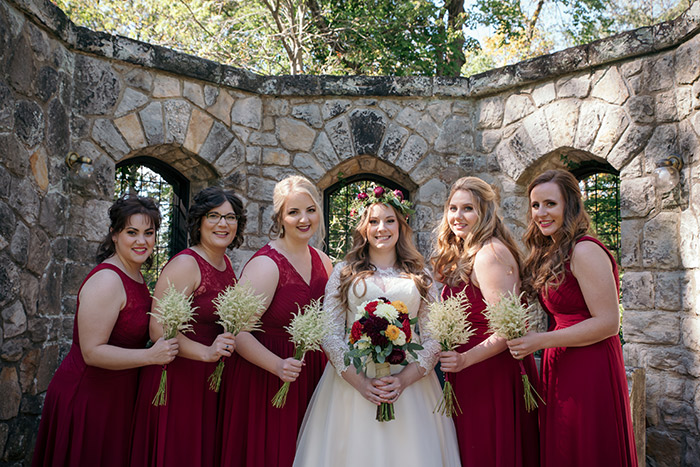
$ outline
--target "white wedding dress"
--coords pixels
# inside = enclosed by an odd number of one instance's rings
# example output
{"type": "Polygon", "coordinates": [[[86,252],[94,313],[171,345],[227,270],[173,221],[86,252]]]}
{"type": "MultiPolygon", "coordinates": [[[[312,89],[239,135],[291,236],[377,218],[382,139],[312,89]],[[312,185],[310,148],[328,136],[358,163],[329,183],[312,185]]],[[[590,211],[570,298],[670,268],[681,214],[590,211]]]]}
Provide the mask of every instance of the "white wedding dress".
{"type": "MultiPolygon", "coordinates": [[[[333,326],[332,336],[324,341],[323,347],[333,365],[328,364],[308,407],[299,435],[294,466],[302,467],[381,466],[421,467],[436,466],[460,466],[457,437],[452,419],[432,413],[443,393],[433,368],[439,356],[439,344],[427,336],[426,325],[428,309],[412,279],[402,276],[397,269],[379,270],[366,280],[366,293],[360,283],[357,288],[362,297],[356,296],[351,285],[349,293],[350,310],[343,310],[337,295],[339,287],[339,272],[346,263],[340,263],[335,268],[326,286],[324,312],[332,314],[333,326]],[[422,336],[414,335],[413,339],[425,348],[418,352],[418,364],[427,371],[425,377],[406,388],[394,404],[395,420],[384,422],[375,421],[377,406],[368,401],[339,375],[345,370],[356,371],[353,366],[345,367],[344,355],[348,348],[348,335],[346,331],[354,321],[358,306],[363,302],[385,296],[389,301],[400,300],[406,304],[411,318],[417,317],[422,336]]],[[[399,372],[405,367],[392,364],[392,375],[399,372]]],[[[367,376],[374,377],[374,365],[370,363],[367,372],[367,376]]],[[[430,299],[434,299],[436,290],[433,286],[430,299]]]]}

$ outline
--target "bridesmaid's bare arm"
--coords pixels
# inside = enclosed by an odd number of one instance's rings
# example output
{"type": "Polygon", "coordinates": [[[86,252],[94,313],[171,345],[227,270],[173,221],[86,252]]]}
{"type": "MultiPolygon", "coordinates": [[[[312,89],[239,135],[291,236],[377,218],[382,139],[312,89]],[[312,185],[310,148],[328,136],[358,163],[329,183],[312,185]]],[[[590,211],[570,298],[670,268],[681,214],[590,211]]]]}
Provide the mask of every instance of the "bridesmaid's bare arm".
{"type": "Polygon", "coordinates": [[[126,304],[126,294],[122,281],[116,272],[109,270],[101,270],[94,274],[82,287],[79,298],[80,306],[77,314],[78,326],[78,334],[82,356],[87,365],[113,370],[129,369],[152,364],[167,364],[176,356],[178,349],[178,344],[176,338],[169,341],[159,340],[155,345],[148,349],[129,349],[107,344],[120,312],[126,304]]]}
{"type": "MultiPolygon", "coordinates": [[[[492,239],[479,250],[476,256],[472,275],[475,285],[479,287],[486,302],[490,304],[498,302],[503,294],[510,292],[520,293],[520,279],[516,260],[506,246],[499,239],[492,239]]],[[[442,352],[440,360],[441,364],[441,370],[447,372],[458,372],[465,368],[485,360],[504,351],[507,347],[505,339],[492,335],[466,352],[461,353],[454,351],[442,352]]]]}
{"type": "MultiPolygon", "coordinates": [[[[244,358],[255,365],[277,376],[285,382],[293,382],[299,377],[303,363],[293,358],[282,359],[264,346],[251,334],[247,332],[240,332],[237,337],[237,352],[244,358]]],[[[269,306],[275,293],[279,279],[279,271],[276,264],[271,258],[264,256],[259,256],[252,259],[245,267],[238,282],[249,282],[257,294],[262,294],[265,298],[265,309],[269,306]]]]}
{"type": "Polygon", "coordinates": [[[542,333],[531,332],[522,338],[508,341],[508,345],[512,353],[518,351],[518,357],[521,358],[539,349],[557,347],[579,347],[593,344],[615,335],[619,332],[619,323],[618,293],[610,259],[607,254],[598,244],[588,241],[583,241],[576,244],[572,255],[571,266],[572,273],[578,282],[591,317],[570,327],[554,331],[542,333]]]}
{"type": "MultiPolygon", "coordinates": [[[[157,299],[161,298],[167,289],[172,285],[179,291],[189,296],[200,286],[201,276],[196,259],[189,255],[180,255],[169,262],[163,270],[156,284],[154,292],[153,313],[157,313],[157,299]]],[[[193,360],[209,362],[215,362],[221,357],[230,357],[236,344],[233,336],[229,333],[220,334],[210,346],[206,346],[191,339],[186,334],[178,333],[177,338],[180,345],[179,356],[193,360]]],[[[163,329],[154,316],[150,318],[150,329],[151,339],[155,340],[163,336],[163,329]]]]}

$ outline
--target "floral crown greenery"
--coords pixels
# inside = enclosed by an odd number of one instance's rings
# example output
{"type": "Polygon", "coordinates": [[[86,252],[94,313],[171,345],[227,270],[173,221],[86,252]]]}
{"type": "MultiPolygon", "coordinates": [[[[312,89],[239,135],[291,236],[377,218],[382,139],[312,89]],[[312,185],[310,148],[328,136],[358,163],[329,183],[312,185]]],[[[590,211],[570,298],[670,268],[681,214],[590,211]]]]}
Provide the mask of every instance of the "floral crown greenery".
{"type": "Polygon", "coordinates": [[[408,217],[415,212],[410,201],[404,199],[403,191],[397,189],[392,191],[376,184],[375,186],[360,192],[351,203],[350,208],[350,217],[359,220],[362,214],[367,207],[375,204],[380,203],[392,206],[408,220],[408,217]]]}

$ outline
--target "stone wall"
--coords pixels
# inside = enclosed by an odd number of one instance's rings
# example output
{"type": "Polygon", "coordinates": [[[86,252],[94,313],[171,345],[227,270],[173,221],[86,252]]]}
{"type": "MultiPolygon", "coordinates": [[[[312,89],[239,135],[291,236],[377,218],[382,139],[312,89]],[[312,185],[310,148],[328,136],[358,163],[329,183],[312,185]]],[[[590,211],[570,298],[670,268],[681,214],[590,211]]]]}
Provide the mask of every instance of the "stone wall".
{"type": "Polygon", "coordinates": [[[2,320],[0,341],[0,462],[7,465],[28,463],[44,395],[52,375],[70,346],[77,288],[93,264],[93,254],[107,224],[106,211],[113,193],[115,163],[134,156],[152,156],[171,165],[190,180],[193,192],[214,183],[235,189],[246,202],[249,219],[244,246],[233,255],[236,268],[267,241],[273,184],[287,174],[304,174],[324,189],[336,182],[338,174],[379,173],[409,188],[418,210],[412,222],[421,249],[426,253],[451,182],[464,175],[478,175],[501,189],[504,215],[517,236],[523,232],[528,202],[524,194],[528,182],[542,169],[561,165],[562,154],[570,161],[606,161],[621,172],[623,297],[627,363],[647,368],[647,454],[650,465],[700,465],[700,305],[694,300],[700,286],[700,181],[698,155],[700,127],[700,2],[678,19],[469,78],[261,76],[155,46],[76,27],[47,0],[0,0],[0,305],[2,320]],[[654,192],[651,174],[656,161],[674,153],[685,162],[680,185],[664,197],[654,192]],[[88,178],[63,163],[69,150],[93,158],[94,174],[88,178]]]}

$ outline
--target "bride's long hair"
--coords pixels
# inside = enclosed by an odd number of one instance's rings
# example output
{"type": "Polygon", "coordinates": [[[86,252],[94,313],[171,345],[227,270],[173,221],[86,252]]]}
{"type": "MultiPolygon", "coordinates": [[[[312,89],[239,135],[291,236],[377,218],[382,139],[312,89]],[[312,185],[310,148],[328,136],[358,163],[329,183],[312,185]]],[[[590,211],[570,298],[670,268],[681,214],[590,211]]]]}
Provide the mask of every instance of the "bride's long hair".
{"type": "MultiPolygon", "coordinates": [[[[367,233],[369,222],[369,214],[374,204],[365,208],[355,229],[352,236],[353,242],[352,247],[344,258],[345,264],[340,273],[340,285],[338,291],[340,301],[345,310],[349,308],[348,295],[351,285],[356,296],[360,296],[358,286],[362,284],[362,296],[366,290],[365,279],[375,273],[376,269],[370,262],[367,233]]],[[[399,238],[396,244],[396,267],[408,277],[413,280],[422,297],[426,297],[433,280],[425,269],[425,260],[412,241],[413,232],[403,215],[390,205],[383,204],[392,209],[399,224],[399,238]]]]}

